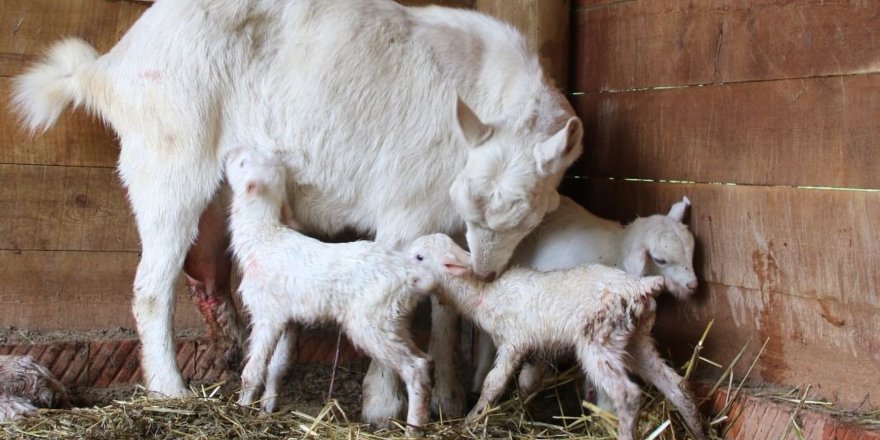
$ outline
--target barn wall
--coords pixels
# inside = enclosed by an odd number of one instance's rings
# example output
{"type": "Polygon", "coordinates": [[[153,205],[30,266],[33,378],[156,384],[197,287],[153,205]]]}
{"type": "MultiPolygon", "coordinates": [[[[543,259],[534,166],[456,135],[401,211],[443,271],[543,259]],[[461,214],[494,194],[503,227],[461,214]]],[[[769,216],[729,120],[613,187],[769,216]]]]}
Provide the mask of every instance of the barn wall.
{"type": "MultiPolygon", "coordinates": [[[[876,171],[880,165],[880,3],[867,1],[574,0],[570,96],[586,127],[585,153],[564,185],[567,191],[598,214],[625,221],[666,210],[685,194],[694,203],[689,221],[698,241],[697,270],[702,284],[695,306],[663,301],[657,334],[680,360],[689,354],[710,318],[716,320],[704,356],[727,365],[749,339],[748,359],[768,340],[752,377],[769,383],[787,385],[812,384],[814,392],[848,407],[877,408],[880,400],[880,302],[880,178],[876,171]]],[[[737,370],[741,375],[749,363],[743,361],[737,370]]]]}
{"type": "MultiPolygon", "coordinates": [[[[0,326],[36,330],[88,330],[135,326],[130,309],[131,287],[139,258],[140,244],[125,194],[115,173],[118,145],[112,133],[99,122],[81,112],[64,112],[56,126],[44,134],[33,137],[19,127],[8,105],[0,105],[0,326]]],[[[67,36],[78,36],[94,44],[100,53],[108,51],[147,8],[150,2],[97,0],[4,0],[0,21],[0,96],[8,97],[11,89],[10,79],[39,57],[51,42],[67,36]]],[[[201,319],[192,307],[182,281],[178,287],[178,304],[175,320],[177,328],[202,328],[201,319]]],[[[474,0],[407,0],[404,4],[421,5],[436,3],[460,7],[473,7],[474,0]]]]}

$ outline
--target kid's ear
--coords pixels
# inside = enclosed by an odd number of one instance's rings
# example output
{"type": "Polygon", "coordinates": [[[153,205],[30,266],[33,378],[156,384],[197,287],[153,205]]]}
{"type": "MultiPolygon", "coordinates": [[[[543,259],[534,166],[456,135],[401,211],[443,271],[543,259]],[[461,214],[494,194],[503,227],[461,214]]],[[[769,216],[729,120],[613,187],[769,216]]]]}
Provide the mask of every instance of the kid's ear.
{"type": "Polygon", "coordinates": [[[632,275],[640,276],[644,274],[649,254],[647,248],[643,246],[639,246],[638,248],[631,250],[629,254],[624,258],[623,265],[624,271],[632,275]]]}
{"type": "Polygon", "coordinates": [[[252,181],[254,180],[247,182],[246,189],[246,193],[251,195],[256,194],[259,192],[261,186],[259,182],[257,181],[252,181]]]}
{"type": "Polygon", "coordinates": [[[688,198],[685,196],[682,201],[673,204],[668,214],[668,217],[680,222],[682,221],[688,208],[689,208],[691,204],[688,198]]]}

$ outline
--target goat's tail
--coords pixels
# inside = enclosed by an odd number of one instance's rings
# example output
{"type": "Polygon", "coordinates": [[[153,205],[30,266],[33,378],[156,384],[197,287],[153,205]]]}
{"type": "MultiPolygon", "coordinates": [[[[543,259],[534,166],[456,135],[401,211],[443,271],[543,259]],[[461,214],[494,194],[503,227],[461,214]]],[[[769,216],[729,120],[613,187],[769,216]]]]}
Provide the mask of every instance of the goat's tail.
{"type": "Polygon", "coordinates": [[[94,48],[83,40],[76,38],[70,38],[56,43],[49,49],[45,57],[24,73],[14,79],[13,104],[20,116],[22,121],[32,132],[45,131],[54,124],[62,112],[68,105],[93,107],[95,99],[89,94],[94,93],[89,86],[91,72],[98,55],[94,48]]]}

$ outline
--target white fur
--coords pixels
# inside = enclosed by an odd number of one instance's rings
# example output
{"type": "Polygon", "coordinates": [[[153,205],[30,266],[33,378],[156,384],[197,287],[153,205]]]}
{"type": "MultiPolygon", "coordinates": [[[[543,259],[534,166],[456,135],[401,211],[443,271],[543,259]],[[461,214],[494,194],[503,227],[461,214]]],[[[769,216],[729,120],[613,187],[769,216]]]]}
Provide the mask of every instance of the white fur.
{"type": "Polygon", "coordinates": [[[243,303],[252,316],[252,330],[247,362],[242,375],[242,389],[239,404],[250,405],[258,388],[265,382],[263,410],[269,412],[274,410],[276,396],[296,334],[296,325],[311,325],[329,321],[338,324],[352,342],[375,360],[395,371],[406,384],[410,407],[406,420],[409,428],[417,428],[427,422],[429,414],[431,368],[429,360],[413,343],[409,329],[411,314],[418,302],[436,288],[432,274],[426,269],[408,263],[402,254],[368,241],[331,244],[321,242],[289,228],[280,220],[287,201],[285,171],[276,157],[255,151],[239,150],[231,154],[227,162],[227,179],[234,193],[230,220],[233,252],[243,274],[239,289],[243,303]]]}
{"type": "Polygon", "coordinates": [[[585,374],[607,393],[616,406],[619,422],[619,439],[632,439],[635,434],[641,398],[639,388],[628,378],[627,370],[634,372],[656,386],[679,411],[697,439],[706,439],[702,422],[685,380],[662,361],[650,337],[656,307],[654,296],[664,289],[663,277],[636,278],[619,269],[596,264],[578,266],[564,270],[541,272],[525,268],[511,268],[490,284],[468,275],[469,255],[445,235],[436,234],[415,240],[408,252],[411,261],[433,269],[446,299],[492,338],[499,347],[494,366],[486,378],[479,401],[467,417],[472,421],[480,417],[501,394],[517,367],[528,357],[549,358],[573,351],[585,374]]]}
{"type": "MultiPolygon", "coordinates": [[[[582,125],[565,99],[544,77],[537,57],[526,50],[522,36],[510,27],[477,12],[435,7],[407,8],[388,0],[249,0],[163,0],[150,7],[111,51],[93,61],[81,42],[58,42],[49,57],[15,80],[14,100],[26,124],[35,130],[49,126],[66,105],[75,100],[103,117],[116,131],[122,144],[118,170],[128,192],[144,249],[135,280],[134,311],[143,347],[142,362],[147,388],[156,394],[175,395],[186,392],[174,359],[171,325],[174,296],[172,289],[190,243],[196,236],[198,219],[221,183],[222,156],[242,144],[277,151],[290,168],[297,170],[293,204],[305,231],[332,234],[347,228],[374,235],[377,243],[398,248],[425,233],[466,234],[476,273],[489,277],[503,269],[517,243],[559,202],[556,188],[564,171],[581,153],[582,125]]],[[[434,338],[438,394],[446,415],[462,410],[460,385],[451,381],[453,341],[434,338]]],[[[384,421],[402,408],[387,374],[380,369],[368,381],[385,377],[382,395],[366,392],[368,422],[384,421]]],[[[443,307],[434,307],[434,334],[448,338],[455,333],[455,316],[443,307]]]]}
{"type": "MultiPolygon", "coordinates": [[[[678,299],[689,299],[698,285],[693,266],[694,236],[681,221],[690,202],[687,197],[673,205],[667,215],[655,215],[637,219],[627,226],[595,216],[568,197],[561,197],[559,208],[555,211],[547,214],[541,224],[520,243],[511,260],[511,264],[543,271],[564,269],[582,264],[599,263],[620,268],[634,276],[657,275],[663,276],[668,290],[678,299]]],[[[494,348],[490,339],[481,334],[477,344],[477,364],[473,384],[474,391],[478,391],[494,357],[494,348]]],[[[523,375],[535,379],[530,381],[523,380],[520,384],[524,392],[535,391],[542,376],[543,364],[526,364],[525,370],[536,369],[523,375]]],[[[599,390],[598,400],[604,409],[611,410],[610,404],[599,390]]]]}

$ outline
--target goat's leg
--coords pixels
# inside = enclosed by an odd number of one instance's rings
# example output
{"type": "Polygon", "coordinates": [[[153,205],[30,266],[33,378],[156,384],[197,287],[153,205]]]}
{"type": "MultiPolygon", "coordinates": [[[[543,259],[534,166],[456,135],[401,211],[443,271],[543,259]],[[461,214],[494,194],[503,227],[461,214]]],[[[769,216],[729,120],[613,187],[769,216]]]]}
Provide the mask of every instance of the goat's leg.
{"type": "Polygon", "coordinates": [[[298,330],[298,326],[290,322],[286,327],[277,343],[268,367],[266,378],[265,388],[261,404],[261,410],[266,413],[271,413],[276,409],[280,386],[288,369],[289,359],[296,356],[296,345],[298,330]]]}
{"type": "MultiPolygon", "coordinates": [[[[203,157],[189,157],[187,146],[182,146],[171,156],[154,148],[162,143],[149,144],[123,138],[118,170],[128,191],[142,244],[142,256],[135,275],[133,309],[141,342],[141,363],[146,387],[155,396],[179,396],[187,393],[181,374],[177,367],[172,330],[175,295],[174,285],[181,270],[186,252],[197,233],[199,217],[216,191],[221,175],[221,167],[203,157]]],[[[194,149],[203,155],[202,149],[194,149]]]]}
{"type": "Polygon", "coordinates": [[[417,432],[429,419],[429,406],[431,390],[431,363],[424,354],[412,351],[406,354],[401,363],[397,365],[397,371],[407,387],[408,408],[406,421],[407,425],[406,432],[407,436],[415,436],[417,432]]]}
{"type": "Polygon", "coordinates": [[[459,339],[460,318],[452,307],[440,304],[436,295],[431,295],[431,332],[428,352],[434,363],[434,385],[431,401],[431,409],[436,414],[441,414],[447,418],[454,418],[462,416],[464,412],[464,389],[458,378],[457,372],[459,339]]]}
{"type": "Polygon", "coordinates": [[[631,343],[628,350],[632,357],[629,364],[633,372],[637,374],[655,386],[672,404],[678,410],[691,432],[697,440],[703,440],[707,439],[704,425],[693,396],[686,381],[670,367],[666,364],[657,351],[650,335],[645,332],[636,337],[631,343]]]}
{"type": "Polygon", "coordinates": [[[499,398],[516,369],[523,359],[523,353],[519,352],[509,345],[498,346],[494,367],[487,375],[484,381],[483,388],[479,400],[467,416],[467,421],[470,423],[476,421],[483,416],[486,409],[499,398]]]}
{"type": "Polygon", "coordinates": [[[247,354],[247,361],[242,373],[241,390],[238,403],[244,406],[251,405],[257,392],[264,383],[270,358],[276,350],[284,327],[269,321],[256,321],[253,326],[247,354]]]}
{"type": "Polygon", "coordinates": [[[363,388],[362,417],[365,422],[381,428],[387,427],[390,419],[397,418],[402,414],[405,402],[403,395],[403,386],[398,376],[393,369],[373,359],[370,364],[363,382],[363,388]]]}
{"type": "Polygon", "coordinates": [[[475,327],[477,337],[476,349],[475,370],[471,386],[471,390],[474,394],[480,392],[484,380],[491,368],[495,357],[495,347],[490,335],[475,327]]]}
{"type": "MultiPolygon", "coordinates": [[[[432,296],[432,330],[430,341],[429,355],[434,361],[434,371],[435,381],[431,401],[432,410],[446,417],[460,417],[464,410],[464,393],[456,374],[455,363],[455,356],[458,345],[458,317],[450,308],[438,305],[432,296]]],[[[401,384],[396,374],[385,365],[372,361],[365,377],[363,387],[363,406],[362,413],[364,421],[379,426],[385,426],[390,418],[396,417],[403,411],[403,404],[401,384]]]]}
{"type": "Polygon", "coordinates": [[[234,304],[232,300],[230,287],[231,259],[229,252],[230,241],[226,225],[225,204],[216,198],[202,214],[199,223],[198,237],[186,256],[184,267],[187,288],[192,299],[201,313],[208,328],[210,336],[222,354],[223,368],[233,371],[238,371],[241,360],[241,348],[244,333],[234,304]]]}
{"type": "MultiPolygon", "coordinates": [[[[429,406],[431,390],[431,374],[432,364],[426,355],[417,348],[405,331],[397,331],[391,336],[378,341],[366,339],[354,342],[364,347],[377,363],[387,365],[395,371],[403,381],[407,390],[408,406],[406,421],[406,435],[410,437],[416,436],[419,430],[429,419],[429,406]]],[[[358,332],[348,332],[349,335],[356,335],[358,332]]]]}
{"type": "Polygon", "coordinates": [[[631,440],[636,437],[638,417],[641,403],[640,388],[629,379],[626,371],[623,350],[615,347],[607,347],[595,342],[585,342],[577,348],[577,355],[579,362],[587,377],[603,390],[614,404],[617,411],[618,421],[618,439],[623,440],[631,440]]]}
{"type": "Polygon", "coordinates": [[[534,359],[523,364],[518,377],[518,388],[524,399],[537,391],[538,391],[542,383],[544,373],[547,363],[540,359],[534,359]]]}

